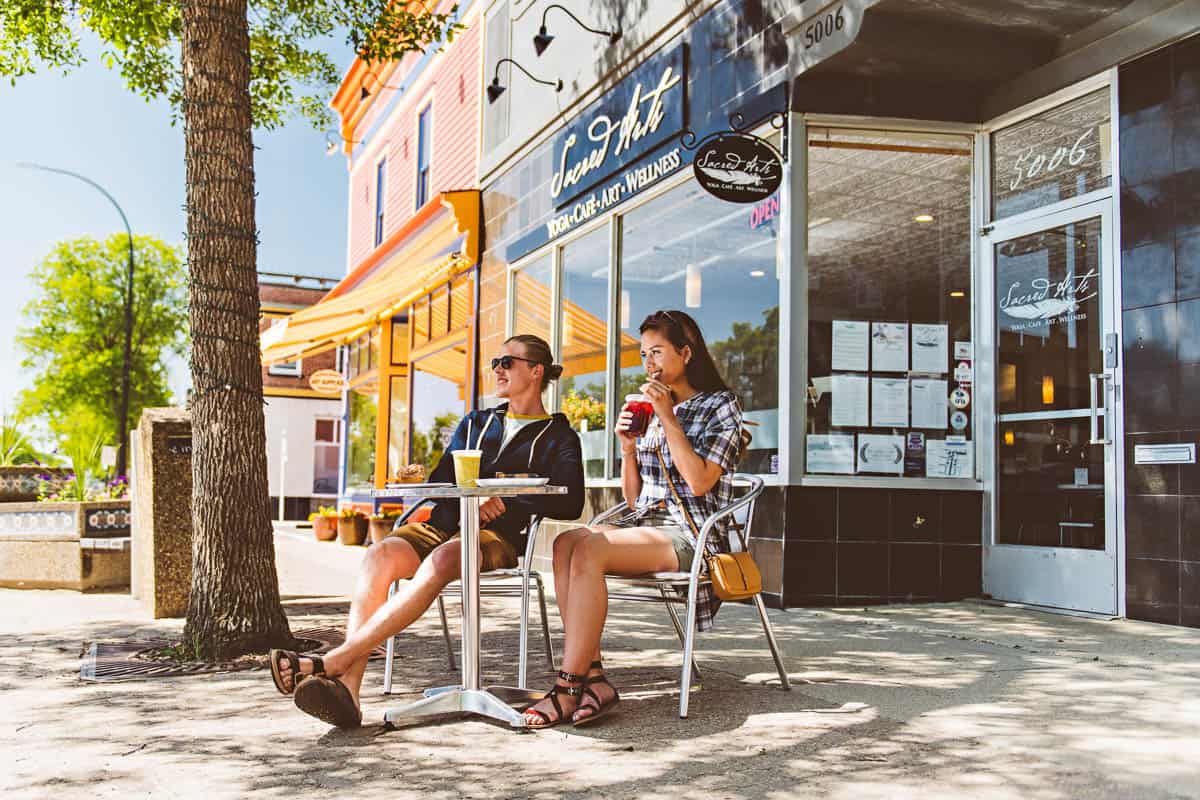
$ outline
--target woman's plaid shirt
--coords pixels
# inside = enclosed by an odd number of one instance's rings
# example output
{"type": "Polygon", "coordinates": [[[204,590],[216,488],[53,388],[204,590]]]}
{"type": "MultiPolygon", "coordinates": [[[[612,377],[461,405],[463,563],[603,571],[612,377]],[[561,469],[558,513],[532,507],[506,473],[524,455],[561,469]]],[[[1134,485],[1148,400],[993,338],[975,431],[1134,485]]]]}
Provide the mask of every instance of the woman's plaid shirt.
{"type": "MultiPolygon", "coordinates": [[[[693,494],[674,464],[660,420],[654,417],[645,435],[637,440],[637,456],[642,485],[635,507],[635,517],[665,504],[669,516],[690,536],[695,547],[694,535],[685,515],[679,508],[669,487],[657,452],[660,447],[675,489],[698,529],[710,515],[733,502],[735,498],[732,479],[741,445],[742,412],[734,394],[728,391],[699,393],[675,407],[675,414],[692,447],[699,456],[721,467],[724,472],[710,491],[699,497],[693,494]]],[[[697,603],[697,626],[699,630],[709,630],[720,603],[710,585],[702,585],[697,603]]],[[[718,525],[709,535],[706,550],[725,552],[729,550],[726,525],[718,525]]],[[[695,557],[702,558],[705,554],[697,553],[695,557]]]]}

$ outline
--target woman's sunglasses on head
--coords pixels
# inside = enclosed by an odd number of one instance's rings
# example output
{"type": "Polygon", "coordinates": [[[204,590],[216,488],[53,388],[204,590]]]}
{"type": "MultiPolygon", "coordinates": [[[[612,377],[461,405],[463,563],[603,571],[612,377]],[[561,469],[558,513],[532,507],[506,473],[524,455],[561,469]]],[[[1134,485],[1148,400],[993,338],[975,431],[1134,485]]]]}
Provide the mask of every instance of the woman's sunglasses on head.
{"type": "Polygon", "coordinates": [[[509,370],[513,367],[514,361],[519,360],[534,365],[542,363],[535,360],[509,355],[504,356],[492,358],[490,363],[493,370],[500,368],[505,370],[509,370]]]}

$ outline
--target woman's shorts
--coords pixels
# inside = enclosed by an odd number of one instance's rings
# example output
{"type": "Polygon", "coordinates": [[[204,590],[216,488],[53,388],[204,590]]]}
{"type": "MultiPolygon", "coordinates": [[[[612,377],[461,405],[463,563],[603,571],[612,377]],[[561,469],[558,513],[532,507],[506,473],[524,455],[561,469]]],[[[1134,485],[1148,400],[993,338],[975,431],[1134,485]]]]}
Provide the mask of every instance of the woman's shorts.
{"type": "Polygon", "coordinates": [[[651,527],[662,533],[669,539],[678,559],[678,572],[690,572],[695,555],[693,539],[689,531],[680,526],[668,514],[652,512],[639,516],[628,516],[614,522],[614,526],[623,528],[642,527],[651,527]]]}

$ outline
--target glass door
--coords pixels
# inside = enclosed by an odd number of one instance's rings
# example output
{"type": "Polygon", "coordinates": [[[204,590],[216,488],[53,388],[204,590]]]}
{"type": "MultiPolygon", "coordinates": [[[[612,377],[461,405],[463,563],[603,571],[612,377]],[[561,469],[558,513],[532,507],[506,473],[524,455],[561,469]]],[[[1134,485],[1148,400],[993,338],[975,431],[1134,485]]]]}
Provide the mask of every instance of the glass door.
{"type": "Polygon", "coordinates": [[[1027,221],[997,226],[984,240],[993,283],[995,417],[993,519],[985,553],[984,590],[997,599],[1107,614],[1117,614],[1116,557],[1118,469],[1114,443],[1121,443],[1118,380],[1117,308],[1111,251],[1111,201],[1103,200],[1027,221]]]}

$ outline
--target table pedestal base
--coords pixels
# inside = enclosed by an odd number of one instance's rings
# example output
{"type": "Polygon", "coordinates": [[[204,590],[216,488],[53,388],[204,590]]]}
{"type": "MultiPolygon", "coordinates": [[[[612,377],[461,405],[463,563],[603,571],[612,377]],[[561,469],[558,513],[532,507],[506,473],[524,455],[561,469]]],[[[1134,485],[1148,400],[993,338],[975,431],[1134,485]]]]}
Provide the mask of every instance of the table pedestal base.
{"type": "Polygon", "coordinates": [[[385,712],[383,721],[393,725],[421,717],[444,714],[458,713],[479,715],[505,722],[514,728],[525,728],[524,715],[514,709],[499,697],[486,690],[473,690],[456,687],[445,687],[432,690],[433,694],[408,705],[385,712]]]}

